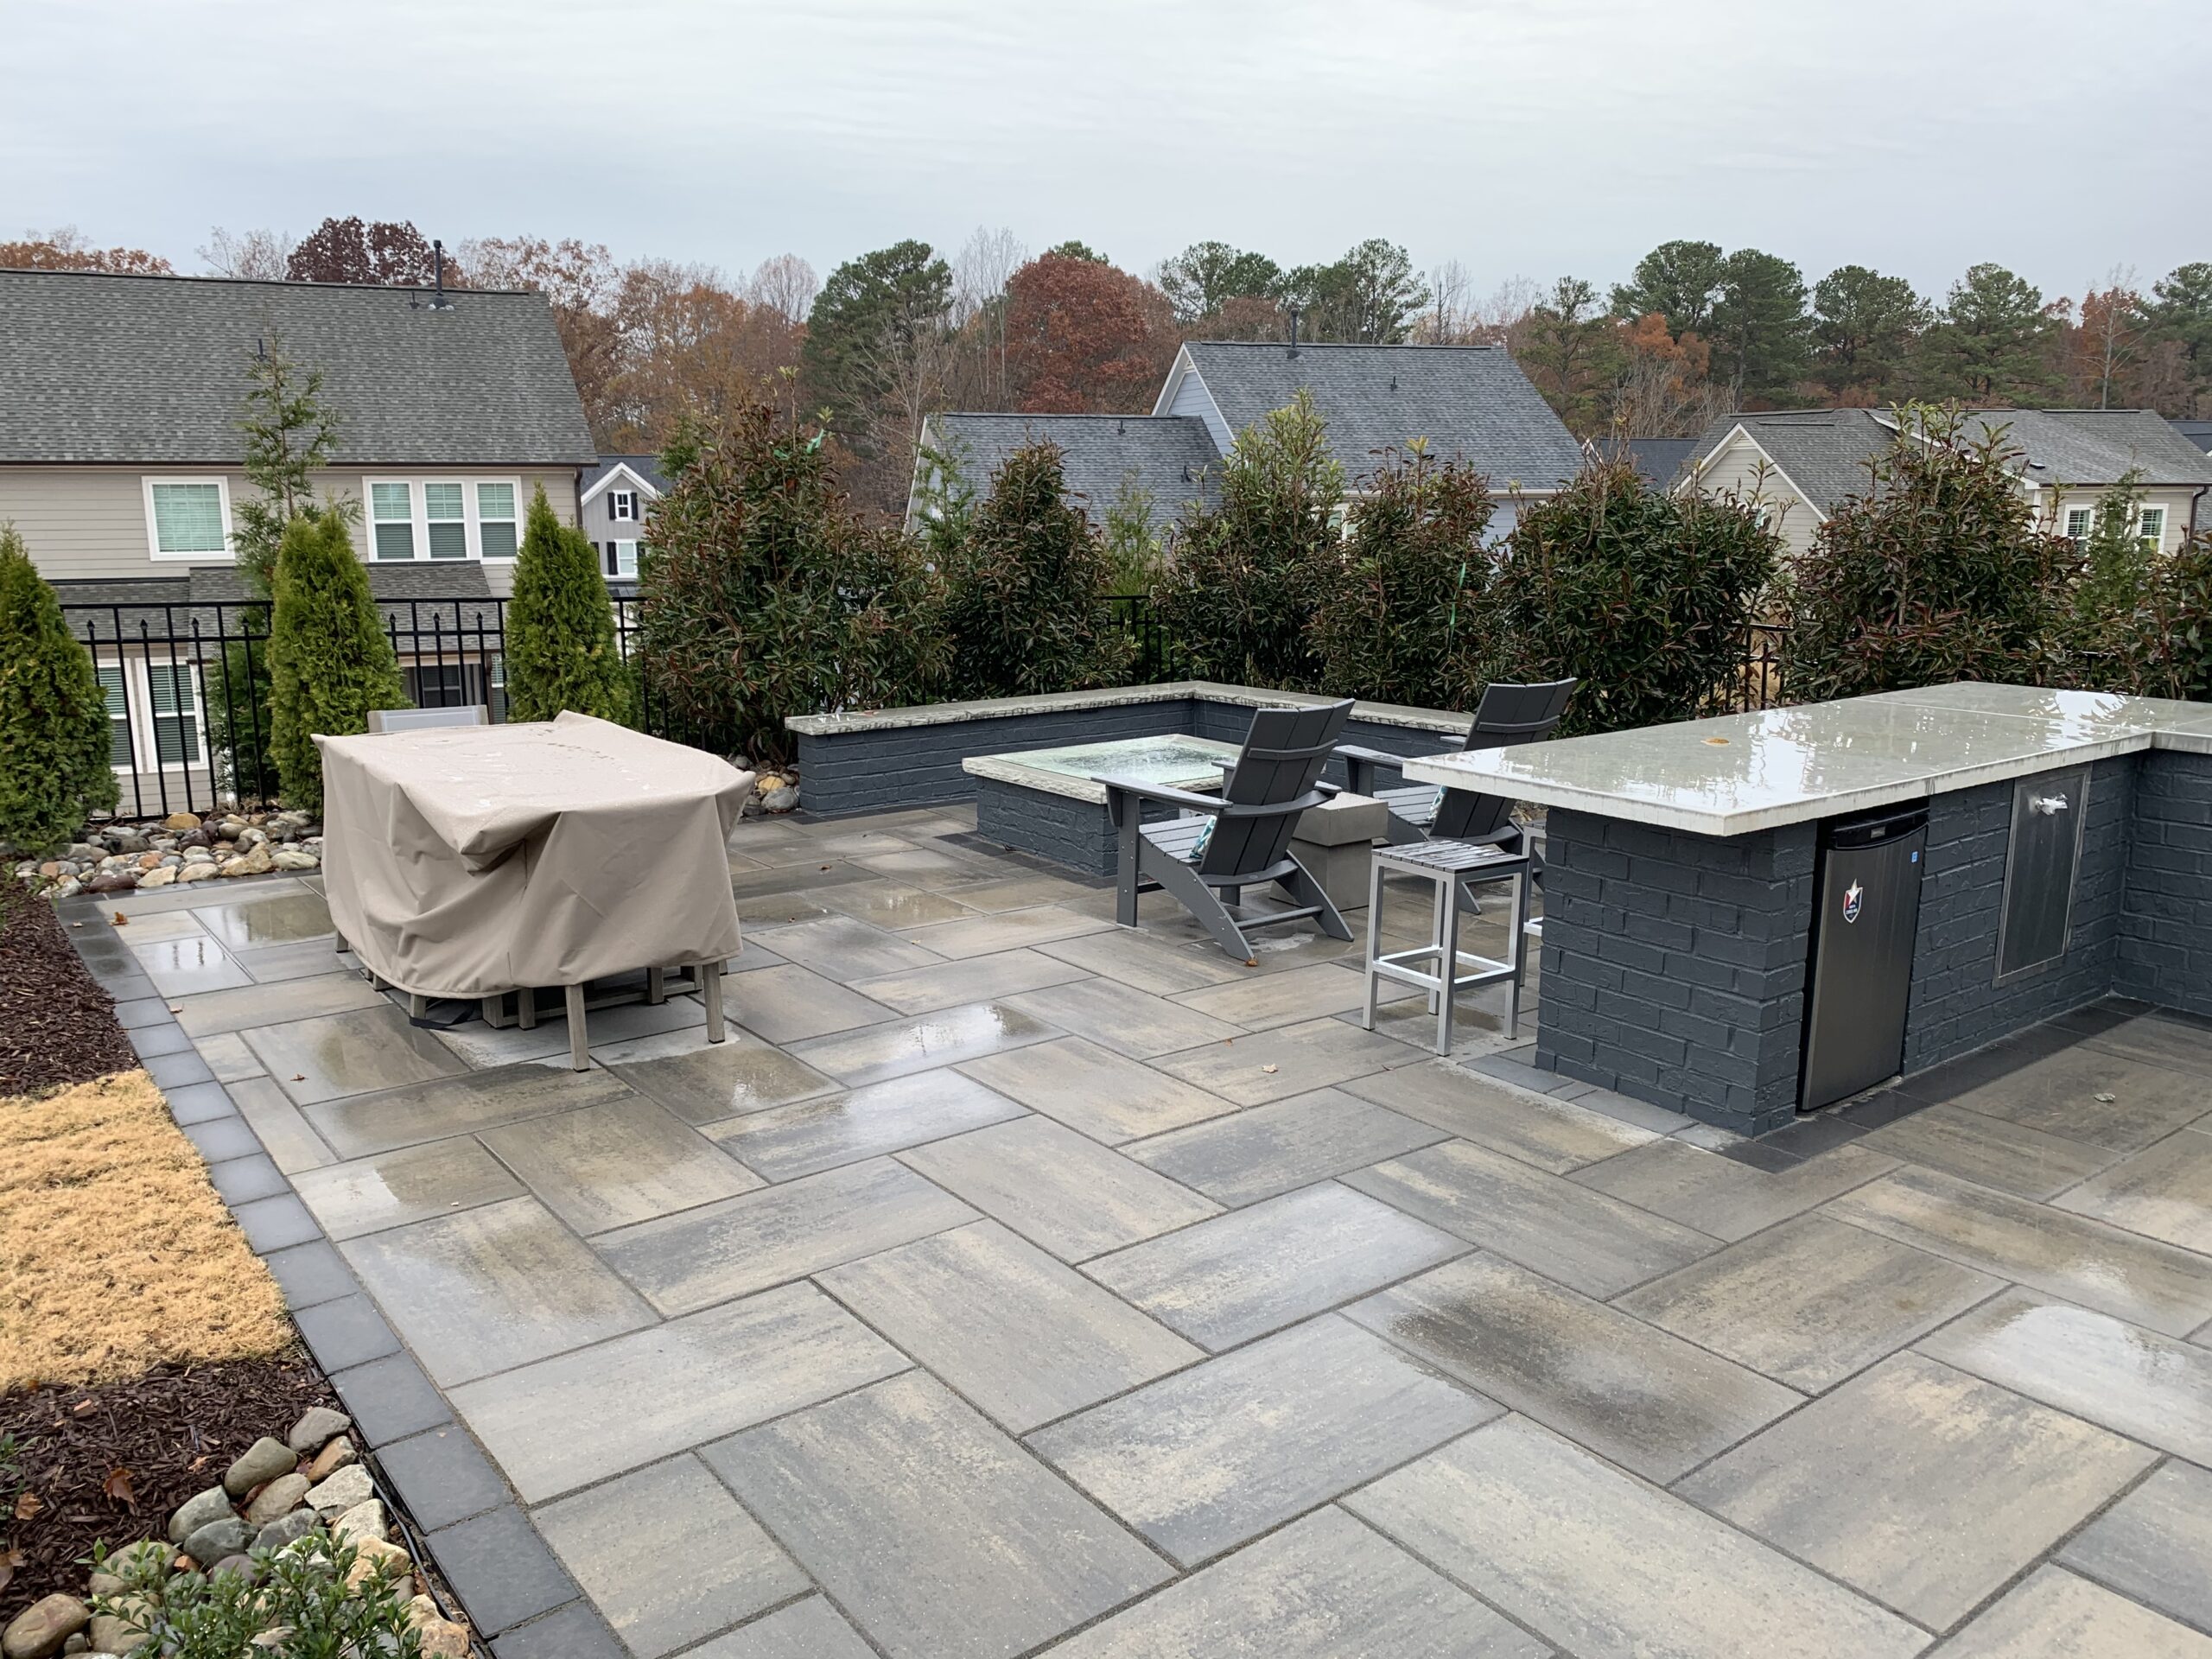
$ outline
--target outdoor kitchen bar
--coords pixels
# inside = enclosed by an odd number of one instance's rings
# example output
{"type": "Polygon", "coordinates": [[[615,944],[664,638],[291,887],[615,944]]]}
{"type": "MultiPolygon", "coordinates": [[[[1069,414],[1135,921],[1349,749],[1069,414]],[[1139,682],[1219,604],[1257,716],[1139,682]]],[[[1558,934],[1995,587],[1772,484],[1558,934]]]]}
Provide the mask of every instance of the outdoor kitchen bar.
{"type": "Polygon", "coordinates": [[[2212,705],[2000,685],[1961,684],[1408,761],[1408,779],[1503,795],[1547,808],[1538,1065],[1747,1134],[1762,1134],[1900,1073],[1908,1076],[2110,994],[2212,1017],[2212,705]]]}

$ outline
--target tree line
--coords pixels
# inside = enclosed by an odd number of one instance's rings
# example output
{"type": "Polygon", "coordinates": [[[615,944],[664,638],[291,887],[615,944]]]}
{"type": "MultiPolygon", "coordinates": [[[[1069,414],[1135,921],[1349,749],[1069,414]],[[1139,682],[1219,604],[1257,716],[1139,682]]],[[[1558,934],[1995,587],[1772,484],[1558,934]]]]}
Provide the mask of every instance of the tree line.
{"type": "MultiPolygon", "coordinates": [[[[766,259],[747,278],[665,259],[618,262],[602,245],[530,236],[469,238],[448,252],[448,284],[533,289],[548,296],[597,442],[604,453],[658,452],[690,416],[723,421],[756,401],[827,416],[856,504],[891,513],[903,506],[924,417],[955,407],[1043,413],[1145,411],[1184,339],[1282,339],[1293,325],[1313,341],[1503,345],[1580,437],[1694,436],[1718,415],[1739,408],[1861,405],[1950,399],[1986,406],[2148,407],[2170,416],[2212,416],[2212,262],[2188,263],[2149,283],[2117,269],[2074,298],[2050,295],[1998,264],[1974,264],[1939,296],[1923,295],[1905,278],[1847,264],[1810,281],[1795,263],[1760,250],[1678,239],[1654,248],[1617,284],[1565,276],[1545,286],[1516,278],[1481,296],[1458,261],[1421,271],[1401,245],[1371,238],[1329,264],[1285,266],[1262,252],[1203,240],[1139,275],[1077,240],[1032,253],[1009,231],[982,229],[950,252],[912,238],[855,257],[821,277],[795,254],[766,259]]],[[[305,238],[217,230],[199,253],[207,270],[232,276],[387,283],[429,283],[433,249],[412,224],[327,219],[305,238]]],[[[99,249],[67,230],[0,246],[0,264],[166,271],[167,261],[142,249],[99,249]]]]}

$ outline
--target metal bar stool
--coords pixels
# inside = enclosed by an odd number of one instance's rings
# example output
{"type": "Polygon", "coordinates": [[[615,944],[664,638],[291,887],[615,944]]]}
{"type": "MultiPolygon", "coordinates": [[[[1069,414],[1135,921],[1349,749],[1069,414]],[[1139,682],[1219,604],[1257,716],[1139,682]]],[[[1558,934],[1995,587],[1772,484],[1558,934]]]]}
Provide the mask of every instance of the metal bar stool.
{"type": "Polygon", "coordinates": [[[1440,1056],[1450,1053],[1454,995],[1460,991],[1503,982],[1511,984],[1507,1036],[1517,1037],[1518,1009],[1525,965],[1531,860],[1528,851],[1509,852],[1491,845],[1438,840],[1375,849],[1370,875],[1363,1026],[1373,1030],[1380,982],[1385,978],[1427,990],[1430,1011],[1438,1016],[1436,1050],[1440,1056]],[[1433,940],[1430,944],[1384,954],[1379,948],[1384,878],[1392,873],[1419,877],[1434,884],[1433,940]],[[1500,961],[1459,950],[1463,888],[1473,883],[1511,880],[1515,891],[1508,934],[1512,960],[1500,961]]]}

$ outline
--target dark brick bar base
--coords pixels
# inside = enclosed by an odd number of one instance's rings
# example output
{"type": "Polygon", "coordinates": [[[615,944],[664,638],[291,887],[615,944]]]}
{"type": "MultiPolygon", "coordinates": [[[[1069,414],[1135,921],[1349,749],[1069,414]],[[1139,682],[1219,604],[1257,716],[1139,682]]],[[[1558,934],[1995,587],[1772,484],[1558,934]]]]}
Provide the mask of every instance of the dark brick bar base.
{"type": "Polygon", "coordinates": [[[1116,870],[1117,842],[1107,807],[1100,804],[1033,789],[998,779],[975,778],[977,835],[988,839],[1100,877],[1112,877],[1116,870]]]}
{"type": "MultiPolygon", "coordinates": [[[[1796,1116],[1818,828],[1809,823],[1722,839],[1554,809],[1548,823],[1539,1065],[1745,1134],[1765,1134],[1796,1116]]],[[[1916,1073],[2113,993],[2212,1018],[2212,757],[2163,748],[2094,765],[2066,955],[2044,971],[1996,986],[1997,950],[2014,783],[2009,780],[1932,797],[1902,1071],[1916,1073]]]]}

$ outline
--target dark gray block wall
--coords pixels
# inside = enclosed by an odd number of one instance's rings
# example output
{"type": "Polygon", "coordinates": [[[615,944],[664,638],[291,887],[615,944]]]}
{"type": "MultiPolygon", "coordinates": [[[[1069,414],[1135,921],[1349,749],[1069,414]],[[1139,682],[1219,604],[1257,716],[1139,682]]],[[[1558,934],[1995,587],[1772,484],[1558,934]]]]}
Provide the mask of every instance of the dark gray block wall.
{"type": "Polygon", "coordinates": [[[1998,942],[2015,782],[2011,780],[1932,797],[1903,1068],[1910,1075],[2112,993],[2119,959],[2139,757],[2125,756],[2098,762],[2091,769],[2087,817],[2070,913],[2070,936],[2066,954],[2049,969],[1996,986],[1998,942]]]}
{"type": "Polygon", "coordinates": [[[1815,840],[1810,823],[1723,840],[1556,809],[1547,818],[1544,933],[1538,1065],[1750,1135],[1787,1123],[1795,1114],[1815,840]]]}
{"type": "Polygon", "coordinates": [[[995,779],[974,779],[979,836],[1096,876],[1112,877],[1116,871],[1118,843],[1107,808],[1102,804],[1052,794],[995,779]]]}
{"type": "Polygon", "coordinates": [[[2212,756],[2158,749],[2139,757],[2134,799],[2135,820],[2120,925],[2113,988],[2121,995],[2212,1017],[2212,756]]]}

